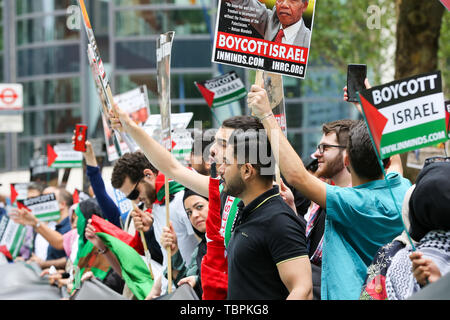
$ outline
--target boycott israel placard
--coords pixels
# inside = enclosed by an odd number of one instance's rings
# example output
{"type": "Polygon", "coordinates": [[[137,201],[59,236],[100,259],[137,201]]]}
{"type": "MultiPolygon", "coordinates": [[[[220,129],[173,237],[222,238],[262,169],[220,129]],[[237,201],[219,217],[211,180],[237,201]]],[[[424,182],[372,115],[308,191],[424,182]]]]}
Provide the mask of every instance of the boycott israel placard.
{"type": "Polygon", "coordinates": [[[12,258],[16,258],[23,243],[26,233],[26,228],[23,226],[14,222],[9,216],[5,214],[0,219],[0,246],[4,244],[11,254],[12,258]]]}
{"type": "Polygon", "coordinates": [[[56,144],[53,148],[51,145],[47,145],[47,154],[48,166],[59,169],[62,168],[82,168],[83,156],[81,152],[73,150],[73,145],[69,143],[56,144]]]}
{"type": "Polygon", "coordinates": [[[440,71],[416,76],[392,82],[366,90],[360,93],[361,103],[375,144],[379,152],[381,159],[397,154],[440,143],[447,139],[446,130],[446,117],[440,71]]]}
{"type": "Polygon", "coordinates": [[[214,78],[210,80],[199,82],[195,82],[196,86],[204,98],[210,108],[214,108],[222,106],[238,100],[246,96],[247,92],[243,83],[235,71],[232,71],[219,77],[214,78]]]}
{"type": "Polygon", "coordinates": [[[36,197],[28,198],[22,201],[23,205],[27,207],[40,221],[56,221],[60,219],[60,214],[59,205],[54,193],[50,193],[52,194],[47,194],[36,197]]]}
{"type": "Polygon", "coordinates": [[[263,70],[270,72],[301,78],[305,77],[312,31],[315,5],[315,0],[304,1],[298,0],[261,1],[257,0],[221,0],[217,17],[216,29],[212,62],[235,65],[247,68],[263,70]]]}

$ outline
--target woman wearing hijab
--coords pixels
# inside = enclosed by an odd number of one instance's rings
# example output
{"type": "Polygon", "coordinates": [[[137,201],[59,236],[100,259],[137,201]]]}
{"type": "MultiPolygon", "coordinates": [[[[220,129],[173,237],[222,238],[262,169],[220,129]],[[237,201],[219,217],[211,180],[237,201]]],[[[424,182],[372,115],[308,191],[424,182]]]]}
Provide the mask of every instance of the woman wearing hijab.
{"type": "Polygon", "coordinates": [[[396,253],[387,272],[386,281],[387,299],[392,300],[401,300],[406,299],[421,289],[424,284],[435,281],[450,271],[450,166],[450,162],[440,162],[428,161],[416,179],[416,185],[409,201],[409,213],[410,227],[409,232],[412,239],[417,242],[416,251],[413,252],[412,247],[408,245],[396,253]],[[417,281],[416,277],[420,272],[419,265],[427,266],[429,274],[425,274],[426,279],[417,281]],[[422,263],[417,261],[423,259],[422,263]]]}
{"type": "MultiPolygon", "coordinates": [[[[172,260],[172,274],[173,282],[177,287],[185,283],[187,283],[193,287],[199,298],[202,298],[202,291],[200,277],[200,268],[202,259],[206,252],[206,240],[205,236],[206,228],[206,220],[208,212],[208,199],[198,194],[191,190],[186,189],[184,194],[183,201],[185,210],[193,227],[195,233],[199,237],[200,241],[192,255],[191,263],[188,266],[184,260],[183,260],[178,248],[176,235],[172,226],[163,228],[163,233],[161,237],[161,242],[164,247],[171,246],[172,260]]],[[[165,271],[165,276],[167,276],[167,271],[165,271]]]]}

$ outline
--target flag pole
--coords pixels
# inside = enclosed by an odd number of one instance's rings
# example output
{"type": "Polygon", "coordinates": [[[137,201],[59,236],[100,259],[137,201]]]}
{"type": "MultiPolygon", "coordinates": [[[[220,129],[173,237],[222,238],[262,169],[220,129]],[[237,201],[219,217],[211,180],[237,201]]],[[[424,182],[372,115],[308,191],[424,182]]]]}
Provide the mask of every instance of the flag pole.
{"type": "MultiPolygon", "coordinates": [[[[166,175],[165,177],[165,199],[166,219],[166,224],[169,229],[170,227],[170,212],[169,208],[170,202],[170,194],[168,177],[166,175]]],[[[168,261],[168,293],[172,293],[172,273],[171,252],[171,247],[169,246],[165,249],[167,249],[168,261]]]]}
{"type": "Polygon", "coordinates": [[[374,149],[377,157],[378,162],[383,173],[384,179],[386,182],[388,186],[392,200],[393,200],[396,210],[402,222],[403,228],[411,245],[413,251],[416,251],[416,249],[408,231],[402,217],[401,213],[399,209],[393,193],[390,182],[387,178],[387,175],[380,155],[379,154],[378,149],[373,138],[369,125],[364,109],[363,105],[360,98],[360,93],[356,91],[356,94],[358,101],[361,106],[361,108],[364,120],[366,124],[372,143],[374,149]]]}
{"type": "MultiPolygon", "coordinates": [[[[154,280],[154,275],[152,271],[151,262],[151,256],[149,251],[147,245],[144,235],[144,232],[141,230],[139,230],[140,237],[142,242],[148,266],[150,273],[151,279],[154,280]]],[[[135,203],[132,200],[132,203],[134,211],[137,211],[138,209],[135,203]]]]}

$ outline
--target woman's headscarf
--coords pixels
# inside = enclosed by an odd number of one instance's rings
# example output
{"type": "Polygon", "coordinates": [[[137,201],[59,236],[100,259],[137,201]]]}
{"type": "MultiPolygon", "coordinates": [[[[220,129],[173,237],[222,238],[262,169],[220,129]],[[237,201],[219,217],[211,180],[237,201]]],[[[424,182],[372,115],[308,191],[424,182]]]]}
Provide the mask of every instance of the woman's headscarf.
{"type": "Polygon", "coordinates": [[[436,230],[450,230],[450,162],[438,162],[425,166],[419,174],[416,180],[416,186],[412,194],[409,202],[410,234],[412,239],[419,242],[429,231],[436,230]]]}

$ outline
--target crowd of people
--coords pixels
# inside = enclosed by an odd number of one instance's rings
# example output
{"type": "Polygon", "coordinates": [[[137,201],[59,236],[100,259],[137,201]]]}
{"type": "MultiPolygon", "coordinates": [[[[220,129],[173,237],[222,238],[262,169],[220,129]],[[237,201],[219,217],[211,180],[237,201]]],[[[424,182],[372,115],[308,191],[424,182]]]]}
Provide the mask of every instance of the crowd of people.
{"type": "Polygon", "coordinates": [[[428,158],[414,184],[403,176],[402,162],[398,155],[384,159],[382,169],[364,121],[344,119],[323,124],[321,137],[311,163],[305,164],[286,138],[273,114],[266,91],[258,85],[253,85],[246,99],[253,116],[235,116],[224,121],[211,142],[200,137],[201,150],[192,149],[188,167],[183,165],[157,141],[150,136],[116,105],[110,112],[109,120],[113,129],[127,133],[140,147],[139,151],[126,153],[115,162],[110,183],[134,203],[131,212],[125,217],[108,194],[91,143],[87,141],[84,156],[92,193],[74,204],[72,196],[64,187],[47,187],[34,182],[28,185],[28,198],[54,192],[59,204],[60,220],[47,223],[40,221],[26,208],[17,208],[8,213],[15,222],[26,226],[27,234],[19,255],[12,263],[36,263],[51,284],[66,288],[69,295],[75,295],[84,281],[95,278],[127,299],[159,299],[188,283],[199,299],[210,300],[274,300],[295,299],[306,300],[407,299],[426,286],[441,279],[450,269],[450,159],[445,157],[428,158]],[[100,232],[115,236],[134,250],[124,258],[100,232]],[[150,272],[137,271],[143,261],[150,272]],[[134,267],[132,258],[137,254],[140,258],[134,267]]]}

